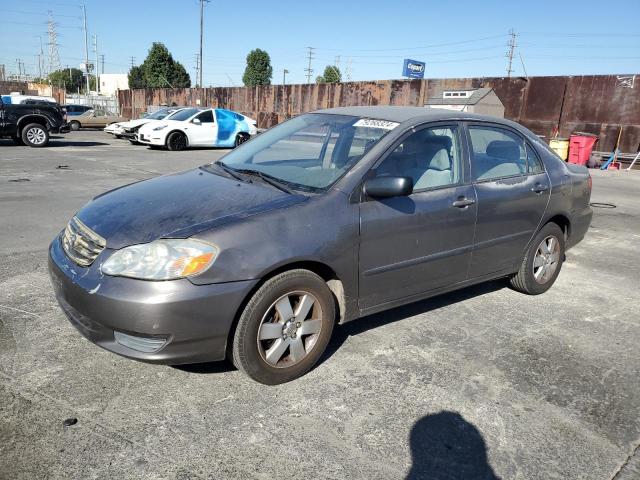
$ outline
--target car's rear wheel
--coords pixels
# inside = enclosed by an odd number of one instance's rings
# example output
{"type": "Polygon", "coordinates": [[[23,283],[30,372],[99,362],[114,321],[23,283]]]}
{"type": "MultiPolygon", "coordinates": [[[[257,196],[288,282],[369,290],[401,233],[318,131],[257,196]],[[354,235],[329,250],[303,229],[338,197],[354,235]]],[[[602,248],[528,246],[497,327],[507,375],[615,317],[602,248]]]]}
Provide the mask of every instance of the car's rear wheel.
{"type": "Polygon", "coordinates": [[[187,148],[187,138],[183,133],[179,132],[172,132],[168,137],[166,142],[167,148],[171,151],[178,151],[183,150],[187,148]]]}
{"type": "Polygon", "coordinates": [[[532,295],[544,293],[552,286],[559,274],[564,260],[565,250],[565,242],[563,230],[556,223],[547,223],[534,238],[526,254],[518,273],[511,278],[510,282],[513,288],[521,292],[532,295]]]}
{"type": "Polygon", "coordinates": [[[73,131],[77,131],[81,128],[81,124],[77,121],[71,121],[70,124],[70,129],[73,131]]]}
{"type": "Polygon", "coordinates": [[[47,145],[49,140],[49,134],[47,130],[44,126],[34,123],[26,126],[22,129],[21,136],[22,140],[25,145],[32,147],[38,148],[43,147],[47,145]]]}
{"type": "Polygon", "coordinates": [[[265,282],[250,299],[240,317],[234,336],[232,348],[232,357],[234,365],[253,379],[264,384],[273,385],[291,381],[307,373],[321,357],[330,339],[335,321],[335,304],[333,296],[325,281],[314,273],[307,270],[295,269],[278,275],[265,282]]]}
{"type": "Polygon", "coordinates": [[[237,147],[249,140],[249,135],[248,135],[245,133],[239,133],[236,137],[235,141],[234,146],[237,147]]]}

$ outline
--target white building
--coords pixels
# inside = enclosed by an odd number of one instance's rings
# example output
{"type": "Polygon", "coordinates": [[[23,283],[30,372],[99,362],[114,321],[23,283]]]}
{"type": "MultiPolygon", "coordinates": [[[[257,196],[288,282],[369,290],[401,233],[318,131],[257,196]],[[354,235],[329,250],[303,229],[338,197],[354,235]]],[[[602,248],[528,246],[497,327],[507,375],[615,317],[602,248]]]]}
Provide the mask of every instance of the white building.
{"type": "Polygon", "coordinates": [[[102,74],[99,76],[100,82],[100,94],[105,95],[111,95],[115,94],[116,90],[125,90],[129,88],[128,81],[128,74],[102,74]]]}
{"type": "Polygon", "coordinates": [[[460,111],[489,115],[504,118],[504,106],[492,88],[479,88],[477,89],[451,90],[436,91],[433,96],[428,99],[425,106],[460,111]]]}

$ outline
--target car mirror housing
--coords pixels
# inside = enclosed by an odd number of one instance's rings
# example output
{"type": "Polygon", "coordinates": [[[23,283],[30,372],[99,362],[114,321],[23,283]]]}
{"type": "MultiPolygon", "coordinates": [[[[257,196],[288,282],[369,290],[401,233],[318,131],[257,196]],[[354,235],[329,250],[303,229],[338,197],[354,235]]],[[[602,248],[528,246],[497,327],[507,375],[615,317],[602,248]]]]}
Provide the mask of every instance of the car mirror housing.
{"type": "Polygon", "coordinates": [[[382,176],[367,180],[364,185],[364,193],[369,196],[375,198],[384,198],[410,195],[413,191],[413,181],[411,177],[389,176],[382,176]]]}
{"type": "Polygon", "coordinates": [[[201,123],[202,123],[200,119],[196,118],[192,120],[192,123],[196,125],[201,125],[201,123]]]}

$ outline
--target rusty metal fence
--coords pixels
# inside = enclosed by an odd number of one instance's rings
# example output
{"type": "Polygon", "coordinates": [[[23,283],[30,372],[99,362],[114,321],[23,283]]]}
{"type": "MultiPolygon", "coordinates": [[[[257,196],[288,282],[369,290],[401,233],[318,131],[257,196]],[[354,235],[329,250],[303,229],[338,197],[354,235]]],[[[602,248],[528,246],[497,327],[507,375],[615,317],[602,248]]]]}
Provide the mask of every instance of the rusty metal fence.
{"type": "Polygon", "coordinates": [[[599,135],[598,151],[613,151],[621,127],[622,131],[620,149],[624,152],[637,152],[640,141],[640,75],[594,75],[570,77],[566,76],[517,78],[474,78],[380,81],[301,85],[192,89],[148,89],[118,91],[118,100],[122,116],[138,118],[151,105],[184,105],[228,108],[257,119],[259,128],[267,128],[298,114],[323,108],[360,105],[387,105],[422,106],[430,96],[443,89],[467,89],[485,87],[493,88],[505,107],[505,117],[521,123],[539,135],[549,138],[557,131],[559,136],[566,137],[577,130],[599,135]]]}

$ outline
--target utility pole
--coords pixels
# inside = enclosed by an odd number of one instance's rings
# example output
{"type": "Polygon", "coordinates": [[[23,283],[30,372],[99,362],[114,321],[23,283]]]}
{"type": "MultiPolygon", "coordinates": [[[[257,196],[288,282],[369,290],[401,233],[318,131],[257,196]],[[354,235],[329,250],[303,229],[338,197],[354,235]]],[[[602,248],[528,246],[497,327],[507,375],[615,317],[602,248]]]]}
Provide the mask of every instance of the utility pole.
{"type": "Polygon", "coordinates": [[[88,41],[87,25],[86,12],[86,6],[82,4],[83,20],[84,39],[85,47],[85,61],[84,66],[85,64],[86,86],[86,93],[88,96],[90,88],[89,69],[89,64],[88,41]]]}
{"type": "MultiPolygon", "coordinates": [[[[200,56],[197,52],[195,55],[195,66],[196,76],[195,74],[196,82],[198,82],[199,82],[200,76],[199,77],[200,67],[200,56]]],[[[198,83],[197,84],[197,86],[201,88],[202,88],[202,85],[198,83]]]]}
{"type": "Polygon", "coordinates": [[[286,85],[286,75],[290,72],[286,69],[284,69],[283,72],[283,85],[286,85]]]}
{"type": "Polygon", "coordinates": [[[105,60],[104,62],[105,56],[104,54],[100,54],[100,58],[101,66],[100,70],[103,75],[104,73],[104,66],[105,60]]]}
{"type": "Polygon", "coordinates": [[[200,45],[199,54],[198,83],[202,89],[203,82],[202,78],[203,74],[203,70],[202,66],[203,60],[203,31],[204,9],[204,3],[210,0],[200,0],[200,45]]]}
{"type": "Polygon", "coordinates": [[[307,47],[308,51],[308,66],[305,70],[307,78],[307,84],[311,84],[311,77],[313,73],[312,65],[312,61],[314,58],[313,56],[315,48],[313,47],[307,47]]]}
{"type": "Polygon", "coordinates": [[[93,37],[94,49],[95,59],[95,63],[94,70],[95,68],[96,90],[99,95],[100,90],[99,85],[99,84],[98,51],[98,47],[97,34],[94,34],[93,37]]]}
{"type": "Polygon", "coordinates": [[[349,82],[352,80],[352,58],[350,57],[347,62],[346,72],[345,73],[346,81],[349,82]]]}
{"type": "Polygon", "coordinates": [[[507,59],[508,57],[507,76],[510,78],[513,71],[512,64],[515,50],[516,46],[516,37],[517,35],[513,29],[510,29],[509,33],[510,37],[509,41],[507,45],[510,48],[506,54],[507,59]]]}

